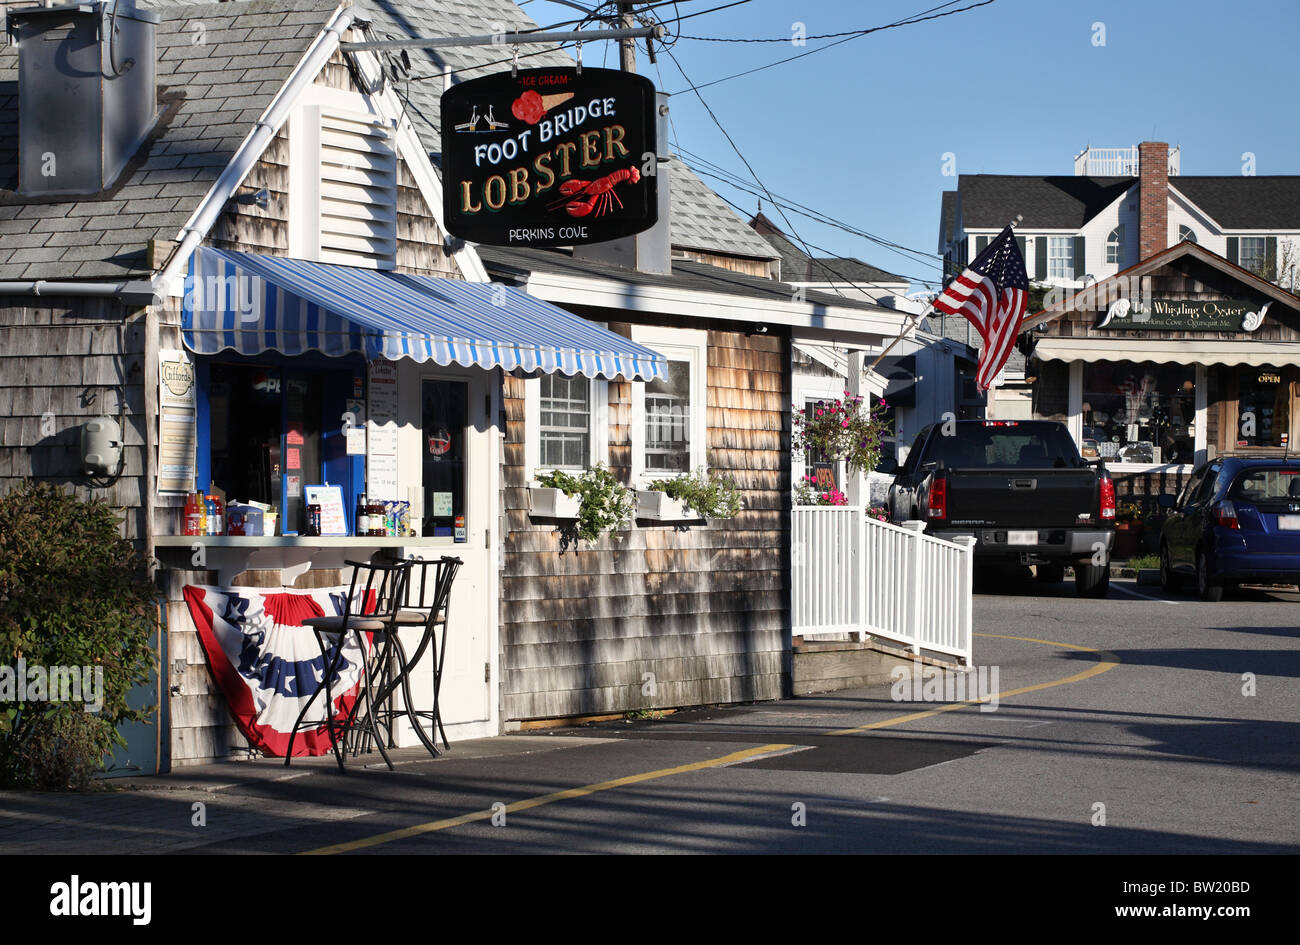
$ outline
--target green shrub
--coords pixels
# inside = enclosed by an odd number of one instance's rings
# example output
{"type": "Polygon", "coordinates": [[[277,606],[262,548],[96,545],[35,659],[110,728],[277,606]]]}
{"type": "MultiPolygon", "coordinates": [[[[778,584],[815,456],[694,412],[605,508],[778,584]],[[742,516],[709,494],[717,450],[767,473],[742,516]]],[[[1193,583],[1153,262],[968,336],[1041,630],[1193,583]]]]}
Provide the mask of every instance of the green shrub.
{"type": "Polygon", "coordinates": [[[125,741],[117,730],[123,722],[145,720],[153,708],[129,709],[126,697],[132,688],[147,681],[154,661],[151,639],[159,629],[155,596],[143,559],[120,533],[120,519],[102,499],[85,502],[51,484],[27,484],[0,498],[0,673],[8,670],[11,689],[21,659],[26,667],[84,667],[103,674],[98,712],[86,711],[92,701],[56,701],[29,693],[19,702],[16,690],[0,699],[0,785],[58,788],[83,787],[91,774],[101,768],[105,754],[125,741]]]}
{"type": "Polygon", "coordinates": [[[604,534],[624,526],[630,520],[633,509],[633,499],[631,491],[619,481],[615,475],[601,463],[577,476],[559,470],[538,476],[537,480],[542,487],[559,489],[569,496],[580,495],[580,503],[575,537],[594,542],[604,534]]]}
{"type": "Polygon", "coordinates": [[[678,500],[704,518],[724,519],[733,517],[744,508],[739,490],[732,479],[715,474],[707,474],[701,467],[693,474],[675,478],[656,480],[649,483],[649,489],[663,492],[673,499],[678,500]]]}

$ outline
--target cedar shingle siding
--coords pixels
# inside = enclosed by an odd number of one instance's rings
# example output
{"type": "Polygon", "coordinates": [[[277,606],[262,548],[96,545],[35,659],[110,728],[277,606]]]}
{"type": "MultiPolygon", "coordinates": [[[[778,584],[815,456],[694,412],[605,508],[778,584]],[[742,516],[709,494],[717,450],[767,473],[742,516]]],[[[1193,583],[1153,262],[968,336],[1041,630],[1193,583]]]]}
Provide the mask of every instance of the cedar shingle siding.
{"type": "MultiPolygon", "coordinates": [[[[507,527],[501,603],[504,719],[519,720],[777,698],[781,697],[788,614],[788,453],[789,348],[787,339],[710,330],[708,338],[708,462],[710,469],[732,476],[742,490],[746,509],[734,519],[680,527],[644,523],[620,536],[562,551],[560,533],[551,525],[530,522],[523,456],[524,381],[506,377],[505,402],[507,417],[503,495],[507,527]],[[647,672],[654,675],[655,695],[643,695],[647,672]]],[[[625,383],[610,384],[611,467],[625,480],[629,472],[630,386],[625,383]]]]}

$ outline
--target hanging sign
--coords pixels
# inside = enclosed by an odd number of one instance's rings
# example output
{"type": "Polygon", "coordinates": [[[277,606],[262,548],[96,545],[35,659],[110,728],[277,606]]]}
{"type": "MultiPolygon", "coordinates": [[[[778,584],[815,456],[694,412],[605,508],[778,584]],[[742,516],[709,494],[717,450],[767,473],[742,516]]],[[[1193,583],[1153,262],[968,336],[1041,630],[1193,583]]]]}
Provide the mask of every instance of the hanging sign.
{"type": "Polygon", "coordinates": [[[612,69],[541,68],[500,73],[452,86],[441,98],[445,224],[449,233],[469,241],[493,245],[533,247],[580,245],[611,240],[642,232],[656,223],[656,96],[652,83],[644,77],[612,69]]]}

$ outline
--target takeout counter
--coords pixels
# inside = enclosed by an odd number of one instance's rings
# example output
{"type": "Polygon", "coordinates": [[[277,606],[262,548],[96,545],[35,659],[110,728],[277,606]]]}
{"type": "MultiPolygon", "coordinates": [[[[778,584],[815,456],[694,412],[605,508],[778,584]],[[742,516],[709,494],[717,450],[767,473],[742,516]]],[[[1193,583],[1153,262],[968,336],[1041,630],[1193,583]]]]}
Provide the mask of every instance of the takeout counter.
{"type": "Polygon", "coordinates": [[[218,571],[220,584],[229,585],[242,572],[275,570],[281,573],[280,583],[291,586],[307,570],[342,569],[347,560],[369,560],[378,556],[405,557],[410,554],[422,558],[454,553],[453,549],[465,546],[450,537],[375,537],[356,536],[324,537],[281,536],[265,537],[241,536],[159,536],[154,539],[155,557],[163,569],[175,571],[218,571]]]}

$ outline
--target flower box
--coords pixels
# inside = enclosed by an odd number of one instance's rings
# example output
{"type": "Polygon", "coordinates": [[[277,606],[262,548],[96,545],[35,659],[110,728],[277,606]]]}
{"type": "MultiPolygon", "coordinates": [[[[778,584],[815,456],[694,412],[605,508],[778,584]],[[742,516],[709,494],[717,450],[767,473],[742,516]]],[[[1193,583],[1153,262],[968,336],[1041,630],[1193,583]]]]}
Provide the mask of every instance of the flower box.
{"type": "Polygon", "coordinates": [[[638,490],[637,496],[636,514],[638,518],[657,521],[703,521],[703,517],[692,509],[686,507],[682,500],[675,499],[660,491],[638,490]]]}
{"type": "Polygon", "coordinates": [[[577,495],[566,495],[561,489],[548,487],[534,487],[529,490],[530,506],[530,514],[535,517],[563,519],[574,519],[578,517],[581,498],[577,495]]]}

